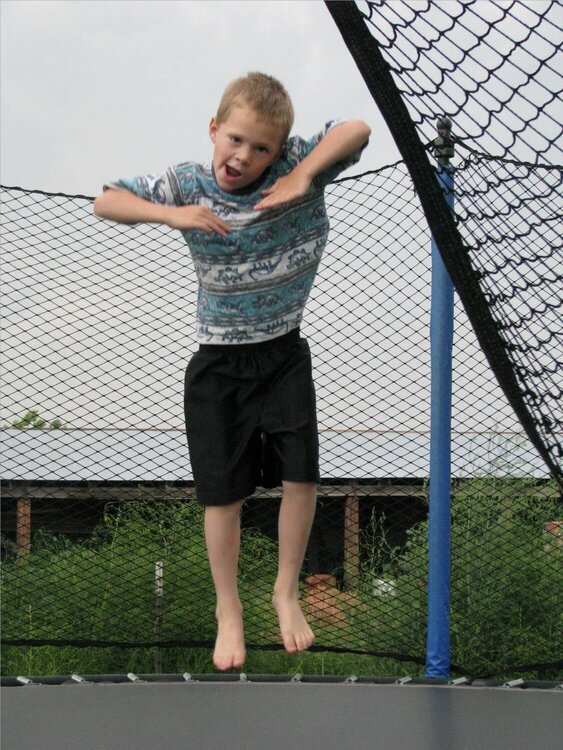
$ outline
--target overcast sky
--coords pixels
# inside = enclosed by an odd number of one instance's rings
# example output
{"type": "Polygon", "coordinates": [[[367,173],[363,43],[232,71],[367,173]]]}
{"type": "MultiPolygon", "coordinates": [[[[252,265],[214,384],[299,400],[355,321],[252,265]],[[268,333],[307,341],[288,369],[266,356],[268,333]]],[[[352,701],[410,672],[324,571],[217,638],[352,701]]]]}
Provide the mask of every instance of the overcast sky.
{"type": "Polygon", "coordinates": [[[368,121],[374,134],[357,172],[390,164],[399,158],[397,149],[323,1],[314,0],[1,0],[1,180],[4,185],[91,195],[99,193],[104,180],[164,169],[168,165],[186,160],[205,161],[212,155],[207,128],[226,83],[250,70],[261,70],[280,78],[292,96],[296,112],[294,132],[309,137],[333,117],[356,117],[368,121]]]}
{"type": "MultiPolygon", "coordinates": [[[[212,156],[207,127],[227,82],[256,68],[281,78],[292,96],[297,114],[294,132],[312,136],[329,118],[363,118],[372,128],[371,142],[353,173],[391,164],[399,159],[398,151],[323,1],[313,0],[1,0],[1,181],[4,185],[66,193],[99,194],[104,181],[162,169],[185,160],[205,161],[212,156]]],[[[47,265],[40,225],[33,250],[40,262],[29,265],[27,247],[14,257],[16,283],[10,290],[18,323],[17,338],[25,317],[27,344],[34,355],[26,360],[28,349],[18,345],[4,355],[22,358],[13,369],[14,418],[34,406],[77,427],[82,425],[69,407],[75,397],[90,423],[99,403],[91,405],[87,399],[104,397],[114,427],[116,408],[115,382],[131,388],[135,397],[121,407],[123,421],[129,419],[129,408],[137,410],[131,424],[150,417],[138,397],[137,357],[128,340],[122,342],[117,319],[121,316],[125,332],[136,326],[135,346],[161,361],[164,332],[155,340],[151,326],[168,312],[173,322],[166,329],[175,368],[186,359],[184,350],[192,340],[192,328],[183,317],[192,313],[194,290],[187,295],[182,276],[173,302],[162,296],[146,311],[138,309],[138,287],[132,286],[130,308],[118,307],[106,283],[122,283],[117,263],[122,259],[104,244],[106,266],[97,266],[97,257],[85,251],[73,258],[73,287],[61,295],[61,269],[69,273],[64,232],[48,246],[52,268],[47,265]],[[97,389],[84,389],[81,377],[91,380],[92,356],[124,371],[104,373],[97,389]],[[40,278],[41,298],[32,309],[26,304],[31,266],[40,278]],[[26,379],[30,388],[38,388],[41,394],[21,400],[21,370],[28,367],[39,371],[26,379]],[[70,352],[86,369],[71,381],[68,359],[70,352]],[[84,315],[96,306],[97,323],[86,328],[84,315]],[[60,390],[59,368],[64,367],[64,394],[60,390]],[[53,364],[52,385],[44,376],[53,364]],[[191,301],[178,313],[179,299],[191,301]],[[119,348],[117,353],[106,354],[110,344],[119,348]],[[122,364],[132,351],[135,358],[122,364]]],[[[154,423],[181,424],[181,375],[173,372],[173,418],[159,403],[154,423]]],[[[389,283],[378,285],[394,300],[389,283]]],[[[148,274],[152,269],[137,261],[138,269],[148,274]]],[[[475,391],[474,372],[469,385],[475,391]]]]}

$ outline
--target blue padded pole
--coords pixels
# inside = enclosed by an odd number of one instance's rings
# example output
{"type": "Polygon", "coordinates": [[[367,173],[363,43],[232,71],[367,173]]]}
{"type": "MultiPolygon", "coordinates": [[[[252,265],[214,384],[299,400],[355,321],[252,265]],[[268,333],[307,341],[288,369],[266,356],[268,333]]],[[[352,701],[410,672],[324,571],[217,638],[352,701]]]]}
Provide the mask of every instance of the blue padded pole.
{"type": "MultiPolygon", "coordinates": [[[[432,278],[430,334],[431,344],[431,428],[429,518],[428,537],[429,551],[427,643],[425,676],[429,678],[448,678],[450,671],[450,569],[451,505],[450,501],[451,467],[452,356],[454,303],[453,286],[435,242],[432,238],[432,278]]],[[[454,199],[453,191],[454,183],[453,169],[448,163],[454,148],[441,150],[449,153],[444,154],[437,148],[440,165],[437,170],[437,178],[444,192],[448,204],[453,211],[454,199]]],[[[450,132],[451,122],[445,118],[438,123],[438,129],[443,138],[435,140],[435,145],[451,146],[450,132]]]]}

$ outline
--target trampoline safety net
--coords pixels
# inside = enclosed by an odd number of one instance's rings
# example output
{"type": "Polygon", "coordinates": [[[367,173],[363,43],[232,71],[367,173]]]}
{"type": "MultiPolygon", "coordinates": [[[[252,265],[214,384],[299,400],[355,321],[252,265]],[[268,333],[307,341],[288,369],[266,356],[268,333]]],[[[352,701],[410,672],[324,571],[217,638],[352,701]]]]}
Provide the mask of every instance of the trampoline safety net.
{"type": "MultiPolygon", "coordinates": [[[[430,410],[430,231],[434,235],[456,288],[453,362],[451,631],[452,671],[482,677],[518,673],[551,679],[561,666],[563,516],[559,494],[561,365],[556,340],[560,300],[560,169],[556,162],[555,83],[559,9],[555,3],[396,2],[327,4],[382,110],[404,156],[400,163],[332,183],[326,191],[332,230],[301,330],[311,344],[317,392],[322,474],[317,513],[301,579],[302,602],[316,633],[316,650],[377,656],[378,674],[421,673],[424,666],[428,556],[427,538],[430,410]],[[453,217],[442,197],[426,145],[435,138],[436,114],[452,117],[456,148],[453,217]],[[392,81],[396,97],[380,84],[392,81]]],[[[183,372],[193,351],[197,287],[187,249],[180,234],[155,225],[118,226],[92,216],[92,198],[2,187],[3,290],[2,511],[3,635],[6,669],[22,650],[49,647],[211,647],[215,633],[213,590],[203,538],[203,512],[196,499],[183,427],[183,372]]],[[[248,646],[264,650],[282,648],[270,599],[277,561],[277,515],[281,491],[259,489],[243,505],[240,580],[248,646]]]]}

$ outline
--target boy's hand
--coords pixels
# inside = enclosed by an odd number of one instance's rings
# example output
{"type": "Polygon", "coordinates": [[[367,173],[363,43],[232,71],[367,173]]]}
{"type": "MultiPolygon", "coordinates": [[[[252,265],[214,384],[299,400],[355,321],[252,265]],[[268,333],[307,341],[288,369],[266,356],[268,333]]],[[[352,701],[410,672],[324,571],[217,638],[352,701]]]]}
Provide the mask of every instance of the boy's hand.
{"type": "Polygon", "coordinates": [[[163,224],[172,228],[181,230],[193,228],[203,230],[207,235],[215,232],[224,238],[232,229],[229,224],[205,206],[190,205],[184,206],[174,206],[155,203],[140,197],[127,190],[106,189],[94,202],[94,212],[96,216],[125,224],[150,223],[163,224]]]}
{"type": "Polygon", "coordinates": [[[269,188],[262,191],[263,195],[267,196],[253,207],[256,210],[260,210],[269,209],[289,202],[306,194],[311,184],[312,179],[308,174],[296,167],[288,174],[279,179],[269,188]]]}
{"type": "Polygon", "coordinates": [[[189,229],[200,229],[209,235],[214,232],[225,238],[232,229],[229,224],[205,206],[187,205],[188,206],[170,207],[166,216],[166,223],[169,227],[180,230],[189,229]]]}
{"type": "Polygon", "coordinates": [[[362,120],[350,120],[337,125],[327,132],[311,152],[287,175],[281,178],[270,188],[262,191],[266,197],[253,207],[257,210],[268,209],[289,202],[306,194],[315,176],[320,174],[329,167],[349,157],[365,145],[372,131],[362,120]]]}

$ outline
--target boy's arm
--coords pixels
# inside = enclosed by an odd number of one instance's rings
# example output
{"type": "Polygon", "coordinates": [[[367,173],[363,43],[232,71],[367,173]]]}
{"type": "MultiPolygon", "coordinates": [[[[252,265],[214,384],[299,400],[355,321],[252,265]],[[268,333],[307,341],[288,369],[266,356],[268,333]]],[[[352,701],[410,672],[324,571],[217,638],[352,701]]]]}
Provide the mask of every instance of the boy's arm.
{"type": "Polygon", "coordinates": [[[357,151],[366,143],[372,131],[367,124],[359,120],[350,120],[332,128],[320,141],[310,154],[301,161],[290,173],[276,181],[272,187],[263,191],[265,198],[255,205],[255,210],[262,210],[286,203],[304,195],[309,188],[314,177],[336,163],[342,161],[357,151]]]}
{"type": "Polygon", "coordinates": [[[197,205],[173,206],[155,203],[144,199],[127,190],[106,189],[94,202],[94,214],[99,217],[126,224],[134,224],[143,222],[163,224],[175,229],[199,229],[208,234],[215,232],[224,237],[232,229],[226,222],[206,207],[197,205]]]}

